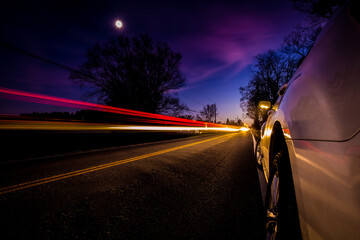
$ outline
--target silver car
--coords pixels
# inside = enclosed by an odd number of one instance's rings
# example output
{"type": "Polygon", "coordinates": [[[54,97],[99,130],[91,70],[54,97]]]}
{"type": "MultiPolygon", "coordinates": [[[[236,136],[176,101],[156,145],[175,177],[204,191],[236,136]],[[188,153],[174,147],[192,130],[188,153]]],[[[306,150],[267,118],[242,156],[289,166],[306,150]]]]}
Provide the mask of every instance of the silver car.
{"type": "Polygon", "coordinates": [[[318,37],[311,51],[296,72],[291,80],[280,89],[277,101],[269,112],[267,121],[261,132],[261,142],[258,151],[267,185],[265,202],[267,231],[267,239],[324,239],[328,240],[351,239],[360,239],[360,99],[360,29],[359,16],[353,13],[359,14],[359,9],[354,10],[355,6],[350,4],[339,10],[334,17],[330,19],[318,37]]]}

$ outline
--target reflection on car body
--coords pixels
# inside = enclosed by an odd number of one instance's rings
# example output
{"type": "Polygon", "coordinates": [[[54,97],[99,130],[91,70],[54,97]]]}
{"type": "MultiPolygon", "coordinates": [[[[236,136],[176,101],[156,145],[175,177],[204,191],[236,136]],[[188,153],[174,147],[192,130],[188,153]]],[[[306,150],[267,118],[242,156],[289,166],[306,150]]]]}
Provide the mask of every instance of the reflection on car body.
{"type": "Polygon", "coordinates": [[[269,113],[268,118],[261,132],[261,141],[257,150],[261,156],[261,165],[267,184],[265,204],[267,220],[267,239],[360,239],[360,120],[360,45],[360,24],[352,14],[356,6],[350,4],[340,9],[337,13],[327,24],[320,34],[311,51],[287,85],[283,86],[279,92],[279,98],[269,113]]]}

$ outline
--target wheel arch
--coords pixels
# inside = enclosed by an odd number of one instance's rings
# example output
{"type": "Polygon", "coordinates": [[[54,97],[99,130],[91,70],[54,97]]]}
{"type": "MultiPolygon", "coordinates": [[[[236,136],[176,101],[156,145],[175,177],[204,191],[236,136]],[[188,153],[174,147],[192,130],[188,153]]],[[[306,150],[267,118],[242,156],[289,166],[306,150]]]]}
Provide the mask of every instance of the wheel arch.
{"type": "Polygon", "coordinates": [[[269,157],[270,163],[269,161],[270,167],[275,156],[280,150],[284,149],[288,155],[288,151],[284,135],[283,134],[282,127],[279,121],[276,121],[273,126],[272,132],[270,140],[269,157]]]}
{"type": "Polygon", "coordinates": [[[287,202],[287,207],[283,208],[282,212],[285,208],[286,220],[285,222],[286,228],[290,228],[290,232],[286,230],[284,234],[288,236],[286,239],[291,239],[288,237],[292,236],[291,240],[292,239],[302,239],[301,229],[300,224],[296,197],[295,188],[293,180],[291,164],[290,159],[288,146],[287,146],[281,123],[277,120],[273,125],[272,133],[270,138],[269,153],[269,163],[271,167],[276,155],[281,151],[283,158],[280,165],[280,172],[281,178],[285,179],[285,181],[280,181],[281,186],[283,186],[279,188],[285,189],[282,194],[282,199],[286,198],[285,202],[287,202]],[[289,219],[289,224],[287,223],[289,219]]]}

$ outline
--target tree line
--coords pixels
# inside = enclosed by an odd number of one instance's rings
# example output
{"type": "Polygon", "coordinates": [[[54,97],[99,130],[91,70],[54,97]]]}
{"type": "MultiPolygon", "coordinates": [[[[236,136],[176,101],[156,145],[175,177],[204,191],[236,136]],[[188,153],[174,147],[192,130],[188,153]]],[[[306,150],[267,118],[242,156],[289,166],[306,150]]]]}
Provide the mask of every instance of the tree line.
{"type": "Polygon", "coordinates": [[[180,89],[185,86],[185,77],[180,70],[181,59],[182,57],[180,53],[173,52],[165,42],[155,42],[146,34],[141,34],[132,38],[121,36],[111,40],[103,45],[97,44],[87,52],[87,60],[75,70],[71,72],[70,79],[82,87],[88,89],[85,98],[94,98],[99,102],[107,105],[153,113],[163,114],[173,116],[178,116],[189,108],[185,104],[181,103],[176,93],[180,89]]]}
{"type": "MultiPolygon", "coordinates": [[[[154,42],[147,33],[132,37],[120,36],[101,45],[97,44],[87,51],[87,60],[71,72],[69,78],[75,83],[88,90],[85,97],[92,98],[103,104],[124,108],[184,118],[201,120],[209,122],[216,122],[218,113],[216,104],[206,104],[196,117],[186,113],[189,109],[179,98],[177,92],[185,86],[186,78],[180,70],[180,66],[182,57],[180,53],[175,52],[164,42],[154,42]]],[[[316,38],[326,20],[333,14],[335,10],[344,0],[292,0],[296,10],[307,13],[309,22],[307,26],[300,26],[284,38],[284,42],[279,49],[268,51],[255,57],[255,64],[251,70],[251,76],[248,84],[239,88],[241,96],[240,105],[248,117],[254,120],[254,126],[258,127],[265,119],[265,113],[260,111],[257,106],[260,100],[268,100],[274,103],[277,97],[277,92],[280,86],[289,81],[295,71],[306,56],[313,45],[316,38]]]]}
{"type": "Polygon", "coordinates": [[[190,110],[185,104],[180,102],[177,92],[185,85],[186,77],[180,72],[181,54],[173,52],[165,42],[155,42],[146,34],[141,34],[132,38],[120,36],[102,45],[97,44],[92,48],[88,50],[86,61],[70,74],[70,78],[74,83],[79,85],[84,88],[88,89],[85,98],[95,98],[96,101],[107,105],[129,109],[172,116],[209,122],[216,122],[217,110],[216,104],[208,104],[195,116],[185,113],[190,110]]]}
{"type": "Polygon", "coordinates": [[[322,28],[326,22],[333,14],[338,6],[344,3],[344,0],[292,0],[295,9],[299,11],[307,14],[307,24],[304,26],[297,26],[295,30],[291,32],[285,37],[283,42],[277,50],[270,49],[263,53],[256,56],[254,65],[250,71],[250,80],[247,85],[239,88],[240,96],[240,106],[249,118],[253,120],[253,127],[259,129],[261,125],[266,119],[266,111],[262,110],[258,107],[259,102],[264,100],[269,101],[274,104],[278,96],[277,93],[280,87],[289,81],[296,70],[308,54],[322,28]]]}

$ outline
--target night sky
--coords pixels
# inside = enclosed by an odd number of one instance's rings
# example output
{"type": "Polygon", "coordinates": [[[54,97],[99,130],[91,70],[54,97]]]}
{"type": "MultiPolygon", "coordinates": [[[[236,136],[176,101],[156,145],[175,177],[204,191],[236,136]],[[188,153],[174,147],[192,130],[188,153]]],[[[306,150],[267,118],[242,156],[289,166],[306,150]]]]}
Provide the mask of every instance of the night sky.
{"type": "MultiPolygon", "coordinates": [[[[250,67],[254,62],[254,57],[270,49],[277,49],[285,36],[304,20],[305,16],[295,11],[290,0],[276,1],[263,0],[241,1],[142,1],[135,0],[127,1],[83,1],[6,1],[1,4],[1,43],[6,43],[18,48],[71,68],[75,68],[85,61],[87,50],[97,42],[103,43],[118,35],[132,36],[141,33],[147,33],[156,41],[166,41],[173,51],[181,53],[183,57],[181,69],[187,78],[186,87],[179,91],[179,97],[191,110],[200,111],[203,105],[216,103],[219,111],[218,120],[243,118],[243,114],[239,106],[239,87],[248,83],[250,76],[250,67]],[[115,28],[114,23],[116,19],[121,19],[125,25],[121,30],[115,28]]],[[[69,80],[69,71],[63,68],[26,55],[0,45],[0,87],[10,88],[67,98],[91,101],[82,97],[85,90],[81,89],[69,80]]],[[[1,100],[0,114],[17,114],[21,112],[46,111],[58,111],[59,107],[52,109],[34,104],[20,104],[14,101],[1,100]]]]}

